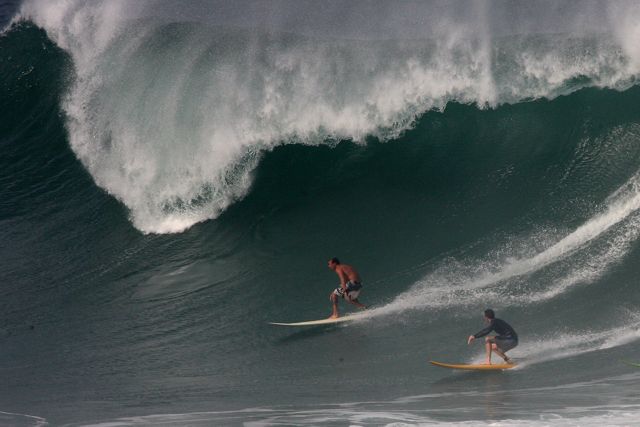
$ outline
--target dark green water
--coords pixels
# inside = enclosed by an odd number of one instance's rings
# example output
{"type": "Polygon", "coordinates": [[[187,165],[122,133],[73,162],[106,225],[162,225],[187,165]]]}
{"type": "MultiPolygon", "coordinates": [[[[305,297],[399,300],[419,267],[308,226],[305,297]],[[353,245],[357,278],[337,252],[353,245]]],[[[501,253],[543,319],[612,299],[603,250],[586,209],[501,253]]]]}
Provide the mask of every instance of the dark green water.
{"type": "MultiPolygon", "coordinates": [[[[284,87],[297,87],[299,67],[281,65],[301,48],[292,40],[263,41],[274,48],[252,63],[263,73],[241,75],[252,82],[251,100],[263,99],[260,112],[238,110],[236,118],[205,106],[228,95],[228,105],[241,105],[219,86],[207,87],[209,58],[245,37],[231,32],[222,44],[207,31],[179,25],[148,28],[140,45],[117,36],[100,58],[57,46],[43,29],[23,22],[0,37],[0,283],[2,315],[0,334],[0,422],[9,425],[243,425],[634,425],[640,415],[639,370],[621,361],[637,361],[640,344],[639,236],[640,230],[640,89],[629,75],[614,90],[598,83],[605,77],[579,72],[542,96],[484,106],[461,95],[442,98],[443,108],[420,101],[390,117],[382,99],[363,116],[354,113],[351,124],[368,117],[374,124],[324,126],[333,117],[320,102],[310,109],[284,87]],[[520,366],[501,373],[459,373],[431,367],[427,361],[478,362],[484,357],[480,342],[467,347],[466,338],[483,327],[481,312],[491,306],[519,332],[520,345],[510,353],[520,366]],[[356,267],[364,278],[362,301],[373,306],[363,322],[298,330],[274,327],[267,322],[319,319],[331,313],[327,297],[338,281],[325,263],[333,255],[356,267]],[[187,40],[206,44],[185,69],[165,62],[187,40]],[[175,110],[160,102],[166,94],[157,84],[182,75],[171,95],[181,99],[175,110]],[[283,86],[260,80],[284,48],[274,79],[282,78],[283,86]],[[144,80],[131,63],[113,63],[117,53],[146,64],[144,80]],[[280,105],[271,91],[289,99],[296,109],[274,112],[280,105]],[[163,125],[166,141],[144,123],[163,125]],[[321,129],[307,134],[299,121],[321,129]],[[254,145],[241,138],[257,134],[254,145]]],[[[494,79],[500,86],[500,66],[509,67],[508,40],[494,50],[494,79]]],[[[215,63],[217,73],[231,79],[233,67],[247,58],[236,58],[215,63]]],[[[347,115],[358,90],[331,107],[347,115]]],[[[337,68],[337,84],[356,85],[337,68]]],[[[532,40],[535,53],[555,43],[532,40]]],[[[346,46],[337,63],[351,51],[346,46]]]]}

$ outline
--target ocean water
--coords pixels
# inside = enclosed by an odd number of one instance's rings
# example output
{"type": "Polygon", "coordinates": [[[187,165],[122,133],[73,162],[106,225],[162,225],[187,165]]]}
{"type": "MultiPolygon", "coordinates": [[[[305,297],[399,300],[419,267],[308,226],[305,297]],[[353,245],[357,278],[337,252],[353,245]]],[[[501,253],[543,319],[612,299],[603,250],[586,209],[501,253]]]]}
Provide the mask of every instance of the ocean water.
{"type": "Polygon", "coordinates": [[[640,49],[640,6],[634,2],[376,2],[255,2],[81,1],[0,1],[0,376],[0,425],[357,426],[631,426],[640,424],[640,369],[624,362],[640,362],[640,49]],[[489,306],[518,331],[521,344],[509,353],[519,365],[506,372],[481,373],[449,371],[431,366],[429,360],[466,363],[483,361],[483,345],[465,341],[483,327],[482,311],[489,306]],[[331,311],[327,297],[338,281],[325,263],[333,255],[356,267],[364,280],[361,301],[371,306],[363,320],[327,327],[288,329],[267,324],[325,318],[331,311]]]}

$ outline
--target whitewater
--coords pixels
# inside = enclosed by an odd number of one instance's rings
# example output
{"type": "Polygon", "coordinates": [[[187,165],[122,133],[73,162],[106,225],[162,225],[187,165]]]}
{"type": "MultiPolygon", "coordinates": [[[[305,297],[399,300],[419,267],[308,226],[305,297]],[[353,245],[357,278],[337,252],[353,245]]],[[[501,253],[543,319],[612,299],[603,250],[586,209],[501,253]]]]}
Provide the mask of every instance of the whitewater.
{"type": "Polygon", "coordinates": [[[252,183],[252,174],[263,153],[281,144],[331,144],[346,138],[363,144],[368,135],[390,140],[412,125],[416,117],[432,109],[441,110],[451,101],[475,104],[482,108],[544,97],[551,98],[588,86],[623,89],[634,83],[640,69],[640,54],[636,42],[638,7],[632,3],[605,6],[607,33],[594,35],[589,27],[581,38],[494,35],[487,5],[479,2],[469,4],[472,19],[445,11],[429,32],[427,40],[362,40],[317,38],[269,29],[222,27],[204,22],[173,22],[147,15],[155,3],[63,1],[26,1],[14,21],[29,20],[45,29],[49,37],[72,57],[74,77],[63,104],[71,147],[98,185],[127,205],[135,227],[146,233],[180,232],[200,221],[215,218],[231,204],[246,195],[252,183]]]}

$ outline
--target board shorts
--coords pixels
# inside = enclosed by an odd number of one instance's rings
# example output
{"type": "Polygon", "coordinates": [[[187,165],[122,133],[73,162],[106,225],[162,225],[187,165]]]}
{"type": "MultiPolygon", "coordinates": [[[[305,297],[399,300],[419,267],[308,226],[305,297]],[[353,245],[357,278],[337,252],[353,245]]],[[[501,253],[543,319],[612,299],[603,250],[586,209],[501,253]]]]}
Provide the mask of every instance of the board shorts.
{"type": "Polygon", "coordinates": [[[518,345],[518,340],[513,338],[507,337],[496,337],[495,339],[495,343],[496,345],[503,353],[510,350],[514,348],[518,345]]]}
{"type": "Polygon", "coordinates": [[[340,286],[333,291],[336,296],[341,297],[350,301],[357,299],[362,288],[362,284],[360,282],[356,282],[348,281],[346,285],[346,291],[340,286]]]}

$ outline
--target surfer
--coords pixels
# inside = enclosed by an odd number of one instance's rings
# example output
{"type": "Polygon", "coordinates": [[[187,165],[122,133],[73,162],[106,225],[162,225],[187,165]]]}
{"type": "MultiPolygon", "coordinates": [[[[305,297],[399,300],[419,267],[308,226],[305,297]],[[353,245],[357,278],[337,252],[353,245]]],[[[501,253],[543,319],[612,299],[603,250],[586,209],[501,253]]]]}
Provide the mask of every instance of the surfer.
{"type": "Polygon", "coordinates": [[[506,363],[511,363],[511,359],[507,357],[505,353],[518,345],[518,337],[514,329],[506,322],[495,317],[495,312],[491,309],[484,310],[484,319],[488,326],[480,331],[468,337],[468,345],[477,338],[484,337],[494,330],[498,335],[485,338],[486,356],[486,360],[485,364],[490,365],[491,359],[492,351],[502,357],[506,363]]]}
{"type": "Polygon", "coordinates": [[[352,266],[340,263],[339,259],[334,257],[328,261],[328,268],[336,272],[340,280],[340,284],[330,295],[330,300],[333,305],[332,314],[329,318],[339,318],[338,307],[338,298],[342,297],[346,301],[363,309],[367,307],[358,301],[358,297],[362,287],[360,276],[352,266]]]}

